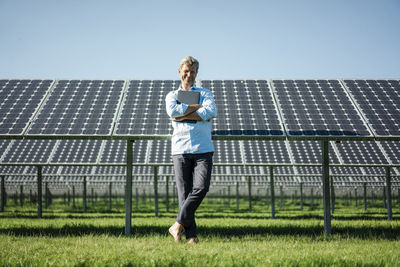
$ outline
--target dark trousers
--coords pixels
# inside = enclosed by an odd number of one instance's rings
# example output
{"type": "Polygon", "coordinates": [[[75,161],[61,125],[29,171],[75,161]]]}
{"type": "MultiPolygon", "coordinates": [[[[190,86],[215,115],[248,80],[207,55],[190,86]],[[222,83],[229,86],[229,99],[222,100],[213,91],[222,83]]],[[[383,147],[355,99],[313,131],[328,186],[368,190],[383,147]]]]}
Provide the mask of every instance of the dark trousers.
{"type": "Polygon", "coordinates": [[[174,166],[176,183],[178,192],[179,206],[179,212],[176,221],[184,226],[186,238],[197,237],[196,228],[196,224],[194,214],[209,190],[212,170],[212,160],[213,152],[208,153],[198,154],[186,154],[172,155],[174,166]]]}

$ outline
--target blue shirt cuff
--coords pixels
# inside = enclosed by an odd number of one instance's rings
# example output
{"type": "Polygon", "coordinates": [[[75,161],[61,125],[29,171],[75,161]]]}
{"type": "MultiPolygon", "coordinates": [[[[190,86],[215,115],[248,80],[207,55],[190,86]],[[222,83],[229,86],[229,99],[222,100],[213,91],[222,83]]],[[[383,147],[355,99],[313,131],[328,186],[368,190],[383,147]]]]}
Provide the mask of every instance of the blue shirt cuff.
{"type": "Polygon", "coordinates": [[[207,119],[206,113],[207,113],[204,107],[202,107],[196,110],[197,114],[201,117],[203,121],[206,121],[207,119]]]}

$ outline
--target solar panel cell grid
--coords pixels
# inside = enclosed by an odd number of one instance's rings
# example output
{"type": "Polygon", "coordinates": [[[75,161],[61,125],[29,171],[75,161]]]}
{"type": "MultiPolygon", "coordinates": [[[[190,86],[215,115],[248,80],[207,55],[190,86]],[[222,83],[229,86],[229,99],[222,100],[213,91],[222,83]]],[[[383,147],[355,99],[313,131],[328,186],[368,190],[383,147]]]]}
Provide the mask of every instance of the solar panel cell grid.
{"type": "Polygon", "coordinates": [[[215,140],[213,141],[214,145],[214,151],[215,149],[213,160],[214,163],[242,163],[241,150],[240,152],[239,142],[230,140],[215,140]]]}
{"type": "Polygon", "coordinates": [[[124,81],[91,81],[89,80],[79,81],[62,80],[58,81],[44,105],[41,109],[36,120],[34,120],[28,131],[28,135],[77,135],[81,136],[90,135],[110,135],[113,124],[113,119],[118,107],[119,102],[124,86],[124,81]]]}
{"type": "Polygon", "coordinates": [[[56,142],[55,140],[14,140],[14,142],[6,155],[3,156],[3,163],[47,163],[49,159],[54,146],[55,146],[56,142]]]}
{"type": "Polygon", "coordinates": [[[280,136],[284,135],[283,128],[278,115],[267,80],[201,80],[202,86],[211,90],[214,96],[218,111],[218,116],[213,123],[213,135],[217,136],[221,135],[246,136],[280,136]]]}
{"type": "Polygon", "coordinates": [[[381,167],[383,168],[375,167],[367,167],[363,168],[366,174],[377,174],[384,175],[385,173],[385,168],[381,167]]]}
{"type": "Polygon", "coordinates": [[[25,174],[26,172],[26,167],[24,166],[0,166],[0,174],[25,174]]]}
{"type": "Polygon", "coordinates": [[[289,136],[320,136],[324,137],[331,136],[343,137],[366,136],[372,136],[369,132],[367,127],[363,122],[343,88],[338,80],[273,80],[274,91],[276,95],[284,121],[289,136]]]}
{"type": "Polygon", "coordinates": [[[129,83],[128,89],[123,100],[121,111],[119,115],[114,133],[114,135],[121,136],[135,136],[152,135],[159,136],[170,135],[172,132],[172,128],[170,124],[170,120],[165,109],[165,97],[170,91],[178,89],[181,81],[175,80],[131,80],[129,83]]]}
{"type": "Polygon", "coordinates": [[[365,141],[361,142],[353,141],[344,141],[339,144],[336,144],[336,148],[337,147],[344,164],[388,164],[388,162],[378,145],[375,141],[365,141]]]}
{"type": "Polygon", "coordinates": [[[126,141],[120,140],[104,140],[104,149],[100,159],[100,163],[122,163],[126,162],[126,145],[127,147],[126,141]]]}
{"type": "Polygon", "coordinates": [[[0,99],[2,99],[0,103],[0,135],[22,135],[29,123],[35,112],[44,98],[53,81],[51,80],[0,80],[0,99]]]}
{"type": "Polygon", "coordinates": [[[147,142],[149,147],[148,160],[149,163],[172,163],[171,148],[171,142],[168,140],[153,140],[147,142]]]}
{"type": "Polygon", "coordinates": [[[400,136],[400,80],[343,80],[346,86],[360,108],[362,112],[376,136],[381,137],[396,136],[396,137],[400,136]]]}
{"type": "MultiPolygon", "coordinates": [[[[322,164],[322,154],[321,143],[317,141],[289,141],[290,149],[295,163],[307,163],[322,164]]],[[[339,160],[332,146],[334,144],[330,142],[329,151],[329,159],[330,163],[335,164],[339,164],[339,160]]]]}
{"type": "MultiPolygon", "coordinates": [[[[61,172],[63,174],[91,174],[93,170],[95,167],[89,166],[63,166],[61,172]]],[[[78,179],[83,179],[83,177],[82,177],[78,179]]]]}
{"type": "Polygon", "coordinates": [[[290,159],[288,151],[287,152],[285,141],[276,140],[272,141],[266,140],[254,141],[250,141],[246,140],[241,142],[243,143],[245,162],[248,163],[291,163],[290,159]]]}
{"type": "Polygon", "coordinates": [[[390,160],[392,164],[400,164],[400,142],[392,141],[381,141],[380,143],[382,146],[386,154],[390,160]]]}
{"type": "Polygon", "coordinates": [[[94,173],[97,174],[122,174],[120,175],[126,174],[126,167],[122,166],[97,166],[94,173]]]}
{"type": "Polygon", "coordinates": [[[51,162],[58,163],[96,163],[98,155],[100,151],[101,144],[102,140],[60,140],[51,162]]]}

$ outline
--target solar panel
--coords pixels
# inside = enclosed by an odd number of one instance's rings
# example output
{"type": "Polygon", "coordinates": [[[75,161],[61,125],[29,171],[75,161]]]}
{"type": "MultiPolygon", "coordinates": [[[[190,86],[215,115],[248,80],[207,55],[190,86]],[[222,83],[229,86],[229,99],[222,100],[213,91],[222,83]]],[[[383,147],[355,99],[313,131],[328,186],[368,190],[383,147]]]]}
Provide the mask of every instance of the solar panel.
{"type": "Polygon", "coordinates": [[[26,166],[0,166],[0,175],[11,174],[25,174],[26,172],[26,166]]]}
{"type": "Polygon", "coordinates": [[[243,163],[243,161],[238,141],[228,140],[215,140],[213,141],[214,147],[214,151],[213,162],[216,163],[243,163]]]}
{"type": "MultiPolygon", "coordinates": [[[[95,168],[96,167],[88,166],[63,166],[62,165],[61,174],[77,174],[81,175],[86,174],[90,174],[93,172],[93,168],[95,168]]],[[[81,181],[84,178],[80,176],[76,178],[81,181]]]]}
{"type": "Polygon", "coordinates": [[[0,115],[1,113],[0,122],[0,138],[18,136],[22,135],[28,126],[30,121],[39,107],[46,95],[46,94],[53,82],[52,80],[0,80],[0,115]]]}
{"type": "Polygon", "coordinates": [[[268,82],[265,80],[201,80],[201,86],[212,91],[218,111],[218,116],[213,122],[213,129],[212,133],[215,139],[222,136],[239,137],[244,137],[248,136],[254,138],[258,136],[264,137],[281,137],[285,136],[282,124],[279,117],[268,82]]]}
{"type": "Polygon", "coordinates": [[[363,174],[362,169],[363,168],[357,167],[330,167],[330,173],[333,174],[359,174],[359,175],[363,174]]]}
{"type": "Polygon", "coordinates": [[[11,147],[2,158],[2,163],[47,163],[51,155],[52,150],[56,143],[56,140],[14,140],[11,147]]]}
{"type": "Polygon", "coordinates": [[[336,145],[336,146],[344,164],[389,164],[385,156],[378,145],[376,141],[365,141],[361,142],[353,141],[342,141],[342,142],[336,145]]]}
{"type": "Polygon", "coordinates": [[[1,163],[1,159],[3,155],[4,154],[5,154],[7,149],[12,141],[8,140],[4,140],[0,139],[0,161],[1,163]]]}
{"type": "MultiPolygon", "coordinates": [[[[293,157],[294,163],[317,164],[322,164],[322,154],[321,143],[316,141],[302,140],[297,141],[289,141],[290,149],[293,157]]],[[[332,142],[330,142],[329,151],[329,156],[330,164],[338,164],[340,163],[339,159],[336,154],[332,142]]]]}
{"type": "Polygon", "coordinates": [[[392,164],[400,164],[400,143],[395,141],[381,141],[378,143],[380,143],[384,150],[386,154],[390,160],[392,164]]]}
{"type": "Polygon", "coordinates": [[[114,136],[136,138],[151,136],[169,136],[172,132],[172,127],[170,124],[170,120],[166,112],[165,105],[165,97],[170,91],[178,89],[180,82],[179,80],[131,80],[129,82],[127,91],[123,100],[121,110],[118,117],[114,132],[114,136]]]}
{"type": "MultiPolygon", "coordinates": [[[[148,150],[146,154],[146,158],[148,163],[172,163],[171,148],[171,142],[168,140],[149,140],[148,142],[147,140],[148,150]]],[[[170,169],[167,171],[171,171],[170,169]]]]}
{"type": "Polygon", "coordinates": [[[273,80],[274,93],[277,97],[277,99],[287,132],[289,137],[318,138],[334,137],[336,138],[373,137],[352,103],[345,90],[338,80],[273,80]]]}
{"type": "Polygon", "coordinates": [[[286,142],[282,140],[263,140],[255,141],[245,140],[240,142],[244,145],[243,146],[244,157],[246,163],[279,163],[290,164],[291,162],[289,154],[286,146],[286,142]]]}
{"type": "Polygon", "coordinates": [[[343,80],[350,93],[359,107],[376,137],[384,138],[388,138],[400,140],[400,80],[343,80]]]}
{"type": "Polygon", "coordinates": [[[101,140],[60,140],[57,147],[53,157],[50,163],[96,163],[98,155],[99,155],[102,142],[101,140]]]}
{"type": "Polygon", "coordinates": [[[126,141],[120,140],[104,140],[104,147],[103,152],[101,155],[99,163],[126,163],[126,141]]]}
{"type": "Polygon", "coordinates": [[[28,136],[80,137],[81,138],[85,136],[89,137],[110,136],[112,132],[115,114],[116,114],[124,86],[124,81],[118,80],[59,80],[52,91],[29,128],[27,132],[28,136]]]}

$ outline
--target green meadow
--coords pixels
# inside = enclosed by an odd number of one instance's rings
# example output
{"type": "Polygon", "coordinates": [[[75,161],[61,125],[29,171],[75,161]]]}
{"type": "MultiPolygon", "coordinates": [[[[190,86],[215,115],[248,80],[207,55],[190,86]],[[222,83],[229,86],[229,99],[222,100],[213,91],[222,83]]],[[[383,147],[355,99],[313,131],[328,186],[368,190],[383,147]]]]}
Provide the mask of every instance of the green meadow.
{"type": "Polygon", "coordinates": [[[234,200],[229,204],[227,200],[206,198],[197,213],[198,236],[199,242],[193,246],[184,242],[176,244],[167,232],[169,227],[174,221],[177,207],[171,203],[170,211],[166,212],[165,202],[159,204],[159,216],[155,218],[153,204],[150,199],[136,206],[133,202],[132,225],[132,236],[124,236],[124,204],[122,199],[114,199],[112,210],[108,210],[108,205],[103,201],[97,201],[94,206],[89,202],[87,213],[82,213],[82,203],[78,201],[75,208],[64,204],[63,200],[54,200],[52,205],[43,210],[43,218],[38,219],[36,205],[26,203],[22,208],[9,199],[4,212],[0,213],[0,266],[209,266],[400,266],[400,210],[397,204],[393,206],[393,220],[387,220],[387,211],[378,203],[364,211],[361,205],[357,207],[347,201],[337,201],[332,219],[332,236],[326,237],[323,231],[323,212],[321,202],[316,203],[313,208],[306,204],[301,212],[299,203],[288,199],[282,207],[276,204],[276,218],[272,220],[270,208],[264,200],[252,201],[252,212],[248,212],[248,202],[241,198],[238,211],[234,200]]]}

